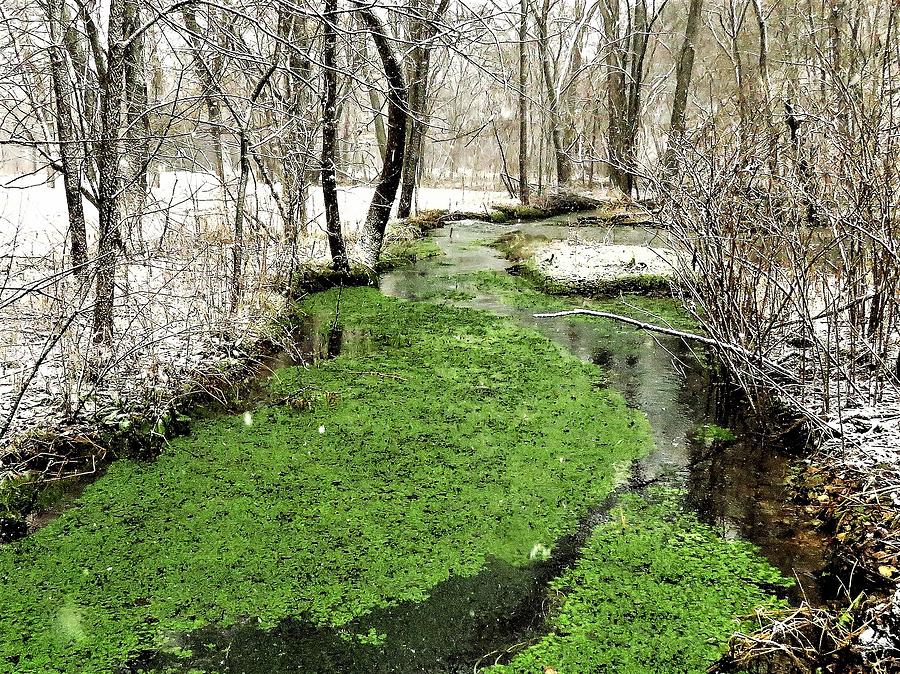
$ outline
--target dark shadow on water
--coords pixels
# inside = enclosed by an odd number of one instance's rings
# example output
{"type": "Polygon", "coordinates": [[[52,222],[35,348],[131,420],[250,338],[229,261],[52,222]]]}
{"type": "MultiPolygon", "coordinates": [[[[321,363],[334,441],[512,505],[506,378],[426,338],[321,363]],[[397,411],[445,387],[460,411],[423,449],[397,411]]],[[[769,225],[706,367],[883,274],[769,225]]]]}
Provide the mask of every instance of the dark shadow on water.
{"type": "Polygon", "coordinates": [[[134,660],[122,673],[214,671],[224,674],[270,674],[296,672],[331,674],[460,674],[472,672],[474,668],[506,661],[515,653],[540,638],[547,611],[546,585],[573,563],[592,528],[606,516],[615,498],[607,499],[583,520],[576,533],[558,541],[550,557],[517,567],[495,558],[489,558],[478,574],[468,577],[453,576],[434,587],[423,602],[406,601],[369,613],[340,628],[321,627],[296,619],[287,619],[271,630],[262,630],[251,620],[226,629],[211,626],[180,636],[176,646],[191,651],[189,658],[163,652],[146,652],[134,660]]]}

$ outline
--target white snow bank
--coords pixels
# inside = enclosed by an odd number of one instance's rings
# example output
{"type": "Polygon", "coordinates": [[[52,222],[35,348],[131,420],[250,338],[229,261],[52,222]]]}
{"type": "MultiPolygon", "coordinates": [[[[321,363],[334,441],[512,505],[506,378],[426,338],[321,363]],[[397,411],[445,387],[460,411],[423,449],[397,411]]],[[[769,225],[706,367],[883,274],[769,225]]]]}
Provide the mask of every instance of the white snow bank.
{"type": "MultiPolygon", "coordinates": [[[[157,242],[162,234],[186,230],[190,232],[217,230],[226,235],[234,218],[234,189],[230,185],[226,195],[216,177],[206,173],[182,171],[160,173],[158,186],[151,188],[151,199],[139,233],[133,235],[148,242],[157,242]]],[[[68,227],[65,195],[62,181],[57,179],[55,187],[45,184],[26,187],[0,187],[0,255],[14,255],[20,257],[36,257],[64,251],[68,227]]],[[[417,210],[443,209],[485,212],[489,205],[507,197],[505,193],[452,188],[425,188],[418,190],[416,201],[417,210]]],[[[345,234],[351,241],[358,236],[359,227],[364,220],[374,191],[370,186],[339,187],[339,206],[345,234]]],[[[249,230],[256,222],[276,232],[281,226],[278,208],[267,186],[261,184],[249,191],[247,212],[250,217],[249,230]]],[[[324,206],[321,188],[310,188],[308,210],[310,220],[309,237],[324,239],[324,206]]],[[[96,210],[84,200],[90,240],[96,236],[96,210]]]]}
{"type": "Polygon", "coordinates": [[[536,250],[533,259],[538,271],[551,280],[568,285],[619,280],[625,278],[647,275],[673,278],[678,262],[675,252],[670,249],[631,245],[609,245],[598,243],[566,240],[568,241],[554,241],[536,250]]]}

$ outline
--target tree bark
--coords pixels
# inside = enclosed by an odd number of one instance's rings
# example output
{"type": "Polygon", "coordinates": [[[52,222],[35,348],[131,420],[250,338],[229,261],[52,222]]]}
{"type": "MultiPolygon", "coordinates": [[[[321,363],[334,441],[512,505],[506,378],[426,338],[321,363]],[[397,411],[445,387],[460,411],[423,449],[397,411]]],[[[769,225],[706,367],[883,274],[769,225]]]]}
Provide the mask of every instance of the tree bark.
{"type": "Polygon", "coordinates": [[[379,91],[373,86],[368,86],[368,93],[370,104],[374,113],[374,126],[379,153],[379,156],[383,163],[386,156],[386,149],[387,141],[385,125],[383,116],[381,112],[382,102],[379,97],[379,91]]]}
{"type": "Polygon", "coordinates": [[[686,125],[686,110],[695,57],[696,41],[700,26],[701,12],[703,0],[690,0],[688,17],[684,40],[677,64],[676,79],[676,87],[673,102],[666,165],[670,167],[673,157],[673,152],[684,136],[686,125]]]}
{"type": "Polygon", "coordinates": [[[239,180],[237,194],[235,201],[235,216],[233,230],[234,240],[232,250],[232,267],[230,295],[232,312],[236,310],[239,304],[242,293],[242,279],[244,236],[244,216],[246,201],[246,194],[250,171],[250,154],[249,141],[245,129],[242,128],[239,133],[239,180]]]}
{"type": "Polygon", "coordinates": [[[619,25],[620,21],[619,0],[606,0],[603,6],[603,15],[605,27],[607,47],[606,65],[607,69],[607,100],[608,122],[607,142],[608,148],[608,175],[611,185],[625,192],[630,192],[627,175],[623,144],[626,133],[626,98],[625,53],[621,46],[619,25]]]}
{"type": "Polygon", "coordinates": [[[86,224],[81,189],[82,164],[84,160],[84,153],[79,136],[76,132],[73,116],[73,89],[67,61],[67,53],[63,46],[64,36],[69,19],[64,0],[49,0],[48,5],[48,20],[51,38],[50,61],[56,112],[56,128],[59,145],[70,232],[71,260],[78,276],[83,279],[87,276],[87,243],[86,224]]]}
{"type": "Polygon", "coordinates": [[[194,7],[188,3],[181,7],[182,18],[188,33],[188,41],[193,51],[194,61],[198,76],[203,86],[203,98],[207,111],[208,132],[211,140],[213,156],[213,169],[224,188],[226,182],[225,155],[223,147],[222,134],[223,125],[220,99],[221,91],[220,86],[216,79],[216,59],[205,59],[202,50],[201,36],[203,32],[196,19],[194,7]]]}
{"type": "MultiPolygon", "coordinates": [[[[306,232],[308,219],[307,209],[308,193],[307,171],[308,165],[307,153],[302,150],[307,136],[305,113],[312,103],[311,92],[305,83],[311,79],[311,63],[305,52],[301,54],[298,49],[291,49],[288,58],[289,72],[286,77],[286,99],[290,106],[291,121],[290,130],[286,138],[287,145],[286,160],[282,169],[285,186],[286,209],[288,217],[284,224],[284,237],[291,244],[293,256],[299,232],[306,232]]],[[[305,16],[293,9],[289,9],[287,33],[292,44],[306,46],[308,42],[305,16]]]]}
{"type": "MultiPolygon", "coordinates": [[[[125,136],[127,166],[126,185],[124,197],[124,205],[128,226],[129,238],[142,239],[141,225],[143,213],[146,208],[149,189],[147,175],[150,158],[150,125],[147,113],[148,99],[143,34],[130,41],[125,54],[126,131],[125,136]]],[[[125,7],[124,34],[129,35],[141,26],[141,3],[134,0],[129,0],[125,7]]]]}
{"type": "Polygon", "coordinates": [[[560,117],[560,98],[553,66],[550,59],[548,25],[550,0],[544,0],[541,11],[538,15],[537,23],[538,33],[538,46],[544,83],[548,99],[548,112],[550,127],[550,138],[552,143],[555,161],[557,185],[561,187],[567,184],[571,177],[571,165],[564,142],[563,133],[560,117]]]}
{"type": "Polygon", "coordinates": [[[383,67],[388,86],[388,126],[386,154],[381,174],[372,199],[363,228],[361,243],[363,262],[373,269],[379,260],[385,230],[401,179],[404,161],[406,136],[407,114],[404,107],[408,94],[403,72],[388,40],[386,29],[376,15],[369,9],[356,3],[360,13],[371,35],[383,67]]]}
{"type": "Polygon", "coordinates": [[[325,210],[326,232],[332,259],[332,265],[335,272],[341,275],[349,275],[349,263],[341,227],[337,190],[337,126],[338,122],[337,99],[337,70],[336,55],[338,8],[337,0],[325,0],[323,19],[324,23],[322,63],[323,71],[321,180],[325,210]]]}
{"type": "Polygon", "coordinates": [[[121,248],[119,195],[121,186],[121,177],[119,168],[121,112],[124,89],[124,57],[123,31],[125,12],[125,0],[111,0],[109,12],[108,43],[104,76],[101,81],[101,118],[100,139],[97,145],[99,238],[98,247],[96,293],[93,322],[93,338],[95,343],[110,344],[113,338],[113,313],[116,264],[121,248]]]}
{"type": "Polygon", "coordinates": [[[407,105],[408,111],[406,149],[403,166],[401,191],[398,206],[398,217],[407,218],[411,213],[414,194],[419,182],[425,136],[429,123],[429,118],[427,101],[431,54],[433,47],[431,43],[436,34],[436,22],[442,18],[449,6],[449,0],[441,0],[432,16],[426,19],[426,8],[421,0],[411,0],[411,38],[415,43],[411,53],[412,63],[408,85],[407,105]]]}

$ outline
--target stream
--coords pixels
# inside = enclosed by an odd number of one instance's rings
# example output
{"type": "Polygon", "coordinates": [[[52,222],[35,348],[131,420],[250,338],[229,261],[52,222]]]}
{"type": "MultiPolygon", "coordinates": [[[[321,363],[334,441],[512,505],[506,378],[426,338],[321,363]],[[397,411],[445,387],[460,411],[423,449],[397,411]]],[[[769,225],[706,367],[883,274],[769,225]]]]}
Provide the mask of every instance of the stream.
{"type": "MultiPolygon", "coordinates": [[[[566,238],[575,232],[569,220],[561,218],[548,223],[501,225],[470,221],[456,223],[430,234],[444,254],[381,275],[380,290],[388,296],[417,301],[459,295],[454,304],[512,318],[524,326],[537,330],[580,359],[603,367],[611,386],[649,418],[656,447],[649,455],[634,462],[621,477],[619,487],[606,501],[583,517],[577,532],[555,543],[550,559],[519,567],[491,558],[476,576],[452,577],[434,588],[423,602],[406,601],[367,614],[338,629],[321,628],[297,619],[284,620],[273,630],[262,630],[251,622],[223,630],[212,626],[190,633],[181,645],[193,654],[187,660],[154,652],[132,664],[132,671],[188,671],[193,667],[206,671],[257,673],[305,671],[330,672],[471,673],[546,633],[547,584],[573,564],[593,527],[607,518],[618,497],[629,491],[641,492],[651,485],[671,487],[683,493],[684,506],[727,538],[740,538],[756,544],[766,558],[786,576],[798,580],[787,598],[821,603],[827,591],[819,579],[825,565],[822,539],[790,502],[785,484],[791,463],[788,451],[771,442],[744,414],[744,407],[728,386],[718,381],[681,339],[653,336],[616,323],[534,319],[533,311],[512,306],[491,290],[472,290],[464,281],[466,274],[488,271],[504,273],[510,263],[487,243],[515,231],[526,237],[566,238]],[[707,424],[730,427],[737,439],[710,447],[696,433],[707,424]],[[388,637],[380,643],[367,643],[364,635],[385,633],[388,637]]],[[[578,227],[576,235],[586,240],[645,245],[663,235],[640,227],[601,228],[578,227]]],[[[333,332],[326,343],[318,343],[312,330],[300,339],[308,353],[325,358],[368,348],[357,336],[333,332]]]]}
{"type": "MultiPolygon", "coordinates": [[[[115,462],[68,511],[0,558],[0,581],[6,578],[10,608],[0,614],[0,662],[51,662],[18,671],[82,672],[84,662],[125,664],[118,672],[267,674],[293,672],[430,674],[476,672],[521,653],[547,636],[560,601],[551,588],[583,560],[598,530],[620,520],[625,533],[625,501],[661,488],[675,498],[664,506],[694,514],[716,533],[711,538],[750,542],[785,576],[798,581],[792,589],[763,588],[792,602],[828,600],[823,540],[788,496],[791,450],[770,439],[734,392],[685,343],[603,320],[534,319],[535,307],[509,300],[510,264],[490,243],[507,234],[537,240],[565,238],[643,245],[663,240],[664,233],[637,227],[573,227],[574,218],[557,219],[513,226],[459,221],[429,235],[443,254],[382,274],[379,289],[385,296],[480,310],[512,321],[528,331],[482,314],[443,311],[446,326],[429,336],[430,369],[395,370],[412,361],[364,359],[379,352],[379,340],[397,338],[370,313],[355,331],[332,322],[305,325],[296,337],[302,366],[277,356],[270,365],[305,397],[278,398],[267,380],[243,402],[245,413],[200,421],[154,462],[115,462]],[[648,453],[616,453],[615,446],[633,436],[635,408],[646,416],[654,445],[648,453]],[[499,333],[518,342],[494,342],[491,358],[515,359],[495,372],[464,355],[499,333]],[[339,354],[381,364],[347,379],[339,354]],[[521,428],[511,457],[491,454],[509,427],[521,428]],[[424,384],[420,378],[438,378],[467,392],[463,401],[424,384]],[[454,341],[455,322],[474,315],[469,347],[454,341]],[[380,414],[409,427],[395,433],[368,424],[380,414]],[[453,424],[465,425],[464,444],[446,451],[453,424]],[[523,359],[542,377],[510,377],[523,359]],[[405,398],[365,397],[376,380],[380,391],[405,398]],[[597,367],[583,366],[531,331],[538,331],[565,352],[597,367]],[[541,541],[542,526],[566,535],[541,541]],[[571,444],[572,467],[557,450],[571,444]],[[516,386],[544,395],[528,401],[516,386]],[[595,418],[587,402],[607,406],[595,418]],[[428,401],[413,400],[423,390],[433,393],[428,401]],[[556,383],[541,389],[545,371],[556,383]],[[495,283],[472,283],[484,273],[495,283]]],[[[408,305],[366,290],[363,312],[389,301],[411,319],[436,311],[431,305],[408,305]]],[[[681,627],[694,620],[688,598],[676,595],[681,627]]],[[[416,352],[416,344],[393,344],[394,353],[416,352]]],[[[531,291],[532,301],[560,301],[531,291]]]]}
{"type": "MultiPolygon", "coordinates": [[[[650,334],[622,325],[533,318],[533,310],[516,309],[489,292],[476,292],[476,296],[459,304],[510,317],[542,333],[579,358],[604,368],[612,386],[650,419],[656,445],[652,454],[633,463],[628,483],[634,490],[654,482],[684,490],[686,505],[728,537],[740,537],[755,544],[782,573],[799,581],[791,599],[822,603],[828,591],[820,576],[825,566],[823,540],[790,500],[786,485],[791,463],[791,449],[771,440],[764,429],[745,414],[746,408],[730,388],[699,362],[697,355],[681,339],[650,334]],[[705,424],[724,426],[736,432],[736,440],[710,451],[693,436],[705,424]]],[[[644,227],[572,227],[577,216],[562,216],[551,221],[502,226],[479,222],[460,222],[431,234],[444,254],[382,276],[380,288],[386,294],[407,299],[418,299],[432,295],[436,289],[456,290],[458,275],[486,270],[503,271],[511,265],[496,249],[482,244],[512,233],[534,238],[564,239],[570,237],[618,245],[665,245],[665,232],[644,227]]]]}

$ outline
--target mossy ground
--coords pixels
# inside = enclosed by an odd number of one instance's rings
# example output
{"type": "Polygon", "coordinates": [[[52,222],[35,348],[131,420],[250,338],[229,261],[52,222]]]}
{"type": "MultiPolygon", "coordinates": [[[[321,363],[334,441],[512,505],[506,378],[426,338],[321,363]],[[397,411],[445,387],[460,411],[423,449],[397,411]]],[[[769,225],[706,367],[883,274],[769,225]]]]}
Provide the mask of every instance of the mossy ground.
{"type": "Polygon", "coordinates": [[[338,322],[347,334],[362,335],[370,346],[308,368],[281,370],[270,386],[277,403],[240,415],[197,422],[190,436],[174,440],[155,462],[118,461],[80,497],[75,507],[29,538],[0,550],[0,667],[19,672],[108,672],[146,649],[177,649],[179,634],[211,625],[227,626],[249,616],[269,628],[288,616],[337,627],[368,611],[400,601],[421,599],[447,577],[473,575],[491,558],[518,565],[528,564],[536,545],[548,546],[575,527],[584,511],[609,493],[622,466],[650,449],[648,422],[614,393],[595,386],[598,370],[565,354],[540,335],[482,313],[388,299],[371,289],[360,288],[314,295],[302,307],[327,330],[340,303],[338,322]]]}
{"type": "Polygon", "coordinates": [[[739,541],[726,541],[690,514],[681,511],[676,493],[657,489],[646,498],[635,495],[624,495],[609,522],[595,529],[575,566],[550,585],[562,599],[552,622],[553,632],[512,659],[508,665],[490,669],[491,674],[543,674],[551,670],[564,674],[597,673],[616,674],[703,673],[724,651],[732,631],[753,628],[747,617],[759,606],[773,607],[780,604],[770,591],[786,584],[777,571],[759,557],[754,547],[739,541]]]}
{"type": "Polygon", "coordinates": [[[401,239],[386,246],[377,265],[378,271],[387,271],[401,265],[415,262],[420,260],[439,256],[443,254],[440,248],[432,239],[426,238],[401,239]]]}

